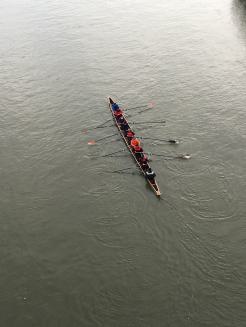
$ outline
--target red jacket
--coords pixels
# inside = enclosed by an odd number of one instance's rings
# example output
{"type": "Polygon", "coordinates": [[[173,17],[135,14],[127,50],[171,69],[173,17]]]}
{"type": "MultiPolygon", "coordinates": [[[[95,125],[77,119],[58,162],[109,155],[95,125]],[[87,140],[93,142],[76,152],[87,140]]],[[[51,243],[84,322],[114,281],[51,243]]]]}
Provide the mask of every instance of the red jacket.
{"type": "Polygon", "coordinates": [[[143,151],[142,147],[138,146],[135,146],[134,149],[135,152],[143,152],[143,151]]]}
{"type": "Polygon", "coordinates": [[[116,111],[115,110],[114,114],[117,118],[118,117],[122,115],[122,111],[120,109],[116,111]]]}

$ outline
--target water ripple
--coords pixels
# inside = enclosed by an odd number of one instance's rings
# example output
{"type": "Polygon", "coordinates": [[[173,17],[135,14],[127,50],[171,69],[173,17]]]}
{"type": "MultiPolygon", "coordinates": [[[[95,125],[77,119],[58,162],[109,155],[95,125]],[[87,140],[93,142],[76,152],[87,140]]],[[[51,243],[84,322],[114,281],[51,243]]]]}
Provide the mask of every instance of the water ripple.
{"type": "MultiPolygon", "coordinates": [[[[237,216],[239,209],[235,204],[240,199],[236,190],[234,182],[232,182],[233,174],[226,174],[224,171],[228,169],[228,165],[223,163],[220,167],[209,167],[209,174],[203,175],[197,175],[192,178],[193,183],[192,184],[187,180],[186,182],[185,193],[183,193],[182,200],[186,203],[185,206],[190,215],[200,219],[218,219],[222,220],[231,219],[237,216]]],[[[185,180],[185,177],[180,183],[185,180]]]]}

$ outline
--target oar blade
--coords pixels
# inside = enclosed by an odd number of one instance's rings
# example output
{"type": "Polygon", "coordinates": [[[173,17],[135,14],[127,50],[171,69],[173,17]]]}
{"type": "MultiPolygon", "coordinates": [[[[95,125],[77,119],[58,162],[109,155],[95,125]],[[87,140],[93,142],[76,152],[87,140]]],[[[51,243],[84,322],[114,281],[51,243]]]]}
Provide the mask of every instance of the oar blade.
{"type": "Polygon", "coordinates": [[[171,144],[179,144],[179,141],[174,139],[170,139],[167,141],[171,144]]]}
{"type": "Polygon", "coordinates": [[[96,141],[94,140],[90,140],[90,142],[89,140],[87,144],[90,145],[95,145],[96,143],[96,141]]]}

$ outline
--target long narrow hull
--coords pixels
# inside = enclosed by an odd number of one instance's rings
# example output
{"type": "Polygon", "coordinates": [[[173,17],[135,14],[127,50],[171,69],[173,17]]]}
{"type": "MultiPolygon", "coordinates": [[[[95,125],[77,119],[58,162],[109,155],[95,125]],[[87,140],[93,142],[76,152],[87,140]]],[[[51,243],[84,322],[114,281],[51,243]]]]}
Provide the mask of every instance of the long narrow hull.
{"type": "MultiPolygon", "coordinates": [[[[161,193],[158,185],[155,179],[151,180],[147,179],[145,173],[137,159],[128,142],[117,121],[112,109],[112,104],[115,102],[112,100],[113,99],[109,97],[108,100],[110,110],[113,117],[114,122],[117,127],[124,142],[132,156],[137,166],[142,174],[143,175],[150,186],[151,188],[158,197],[160,197],[161,193]]],[[[125,117],[123,112],[123,116],[125,119],[127,121],[125,117]]]]}

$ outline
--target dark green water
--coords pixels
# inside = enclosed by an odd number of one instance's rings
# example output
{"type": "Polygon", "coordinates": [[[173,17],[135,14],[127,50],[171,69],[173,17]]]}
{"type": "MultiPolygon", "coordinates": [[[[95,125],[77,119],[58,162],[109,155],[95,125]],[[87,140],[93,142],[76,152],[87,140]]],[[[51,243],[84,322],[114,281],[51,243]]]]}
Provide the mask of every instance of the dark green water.
{"type": "Polygon", "coordinates": [[[242,327],[246,325],[246,264],[245,260],[246,240],[245,168],[246,80],[246,6],[239,0],[214,1],[210,0],[170,1],[114,1],[2,0],[0,4],[0,179],[0,243],[0,326],[7,327],[78,327],[160,327],[164,326],[177,327],[242,327]],[[130,157],[92,159],[91,155],[109,153],[125,147],[120,141],[89,147],[87,141],[116,133],[115,127],[82,133],[87,127],[95,126],[111,117],[105,99],[110,94],[126,108],[152,102],[156,105],[134,121],[166,120],[166,126],[142,129],[136,125],[137,133],[142,136],[181,139],[179,146],[160,144],[154,146],[146,140],[143,147],[148,151],[163,152],[168,154],[191,153],[193,159],[186,161],[153,159],[152,166],[155,170],[163,196],[160,202],[146,186],[143,178],[139,176],[108,174],[104,170],[114,170],[135,165],[130,157]]]}

